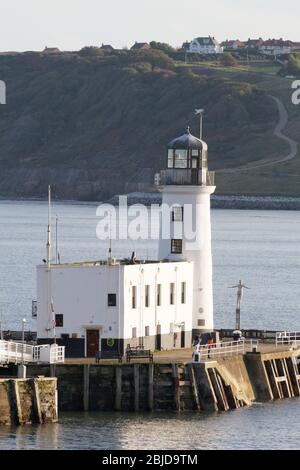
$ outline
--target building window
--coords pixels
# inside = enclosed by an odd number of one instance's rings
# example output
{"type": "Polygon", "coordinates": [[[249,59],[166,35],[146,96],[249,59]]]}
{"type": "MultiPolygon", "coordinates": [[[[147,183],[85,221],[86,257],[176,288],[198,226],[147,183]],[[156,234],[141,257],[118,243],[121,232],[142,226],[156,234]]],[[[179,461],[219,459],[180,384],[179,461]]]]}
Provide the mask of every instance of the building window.
{"type": "Polygon", "coordinates": [[[161,284],[157,284],[157,306],[161,306],[161,284]]]}
{"type": "Polygon", "coordinates": [[[117,305],[116,300],[116,294],[114,293],[109,293],[108,296],[108,306],[111,307],[115,306],[117,305]]]}
{"type": "Polygon", "coordinates": [[[63,327],[63,314],[56,314],[55,317],[55,326],[58,327],[63,327]]]}
{"type": "Polygon", "coordinates": [[[175,285],[174,283],[170,283],[170,304],[173,305],[174,305],[175,301],[175,285]]]}
{"type": "Polygon", "coordinates": [[[183,207],[175,206],[172,210],[172,221],[175,222],[179,221],[179,222],[183,221],[183,207]]]}
{"type": "Polygon", "coordinates": [[[184,304],[186,303],[186,284],[187,283],[183,282],[181,284],[181,303],[184,304]]]}
{"type": "Polygon", "coordinates": [[[149,326],[145,326],[145,334],[146,338],[148,336],[150,336],[150,327],[149,326]]]}
{"type": "Polygon", "coordinates": [[[182,240],[180,239],[172,239],[171,242],[171,253],[174,254],[181,254],[182,252],[182,240]]]}
{"type": "Polygon", "coordinates": [[[137,290],[136,286],[132,286],[132,309],[136,309],[136,290],[137,290]]]}
{"type": "Polygon", "coordinates": [[[198,326],[205,326],[205,320],[203,319],[198,319],[198,326]]]}
{"type": "Polygon", "coordinates": [[[135,327],[133,328],[132,329],[132,338],[136,338],[137,336],[137,328],[135,327]]]}
{"type": "Polygon", "coordinates": [[[150,287],[151,286],[147,285],[145,287],[145,307],[149,307],[150,305],[150,287]]]}

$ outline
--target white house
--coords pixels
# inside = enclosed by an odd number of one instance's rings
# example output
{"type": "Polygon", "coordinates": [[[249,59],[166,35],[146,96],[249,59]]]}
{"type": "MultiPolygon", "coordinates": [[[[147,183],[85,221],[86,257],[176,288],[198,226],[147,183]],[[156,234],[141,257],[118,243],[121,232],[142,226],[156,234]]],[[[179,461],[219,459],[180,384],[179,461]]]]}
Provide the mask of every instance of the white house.
{"type": "Polygon", "coordinates": [[[58,343],[66,345],[66,356],[94,356],[98,350],[112,355],[123,353],[129,343],[132,347],[140,345],[147,349],[166,349],[191,347],[192,337],[203,332],[210,332],[214,330],[213,313],[210,196],[214,191],[213,174],[208,172],[207,163],[208,146],[205,142],[193,136],[188,129],[185,134],[169,142],[165,167],[155,179],[162,194],[161,223],[158,260],[148,261],[132,259],[109,259],[101,261],[58,264],[50,264],[50,240],[47,246],[47,263],[37,267],[37,334],[39,343],[52,343],[55,337],[58,343]]]}
{"type": "Polygon", "coordinates": [[[208,36],[210,37],[200,37],[196,38],[191,41],[188,49],[187,50],[188,53],[211,54],[218,54],[223,53],[223,48],[214,37],[208,36]]]}

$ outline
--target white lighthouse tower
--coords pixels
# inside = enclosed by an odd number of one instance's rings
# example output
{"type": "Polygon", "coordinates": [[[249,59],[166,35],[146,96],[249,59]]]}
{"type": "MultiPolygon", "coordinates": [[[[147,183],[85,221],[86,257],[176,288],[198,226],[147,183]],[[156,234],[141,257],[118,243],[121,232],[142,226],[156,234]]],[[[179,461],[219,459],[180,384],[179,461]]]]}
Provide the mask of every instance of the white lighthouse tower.
{"type": "Polygon", "coordinates": [[[186,133],[168,143],[168,152],[166,160],[166,169],[161,171],[159,180],[160,190],[162,194],[162,208],[159,247],[159,259],[187,261],[193,262],[193,319],[192,326],[193,336],[205,332],[212,331],[214,327],[213,316],[212,262],[211,239],[210,196],[215,191],[214,180],[214,173],[208,171],[207,161],[208,147],[204,141],[193,136],[188,127],[186,133]]]}

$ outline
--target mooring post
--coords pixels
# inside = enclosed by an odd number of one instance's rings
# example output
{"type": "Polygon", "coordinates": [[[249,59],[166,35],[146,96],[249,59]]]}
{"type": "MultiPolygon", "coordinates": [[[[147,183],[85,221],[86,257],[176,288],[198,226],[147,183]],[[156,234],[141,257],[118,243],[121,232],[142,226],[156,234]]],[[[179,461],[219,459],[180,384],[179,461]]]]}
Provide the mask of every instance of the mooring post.
{"type": "Polygon", "coordinates": [[[175,409],[178,411],[180,411],[180,398],[179,379],[178,368],[178,364],[172,364],[172,372],[174,387],[174,393],[175,409]]]}
{"type": "Polygon", "coordinates": [[[83,401],[83,405],[84,411],[89,411],[89,379],[90,365],[88,364],[84,364],[83,369],[84,380],[83,401]]]}
{"type": "Polygon", "coordinates": [[[115,391],[116,389],[115,396],[115,410],[120,411],[121,411],[122,407],[122,366],[116,366],[115,371],[115,378],[116,384],[115,391]]]}
{"type": "Polygon", "coordinates": [[[15,402],[16,412],[17,424],[23,424],[23,420],[21,404],[20,399],[19,389],[18,385],[19,385],[18,379],[13,379],[12,382],[13,387],[13,391],[15,402]]]}
{"type": "Polygon", "coordinates": [[[140,364],[134,364],[134,409],[135,411],[139,411],[139,398],[140,380],[140,364]]]}
{"type": "Polygon", "coordinates": [[[154,377],[154,364],[152,363],[150,363],[148,369],[148,407],[150,411],[153,411],[154,393],[154,385],[153,381],[154,377]]]}

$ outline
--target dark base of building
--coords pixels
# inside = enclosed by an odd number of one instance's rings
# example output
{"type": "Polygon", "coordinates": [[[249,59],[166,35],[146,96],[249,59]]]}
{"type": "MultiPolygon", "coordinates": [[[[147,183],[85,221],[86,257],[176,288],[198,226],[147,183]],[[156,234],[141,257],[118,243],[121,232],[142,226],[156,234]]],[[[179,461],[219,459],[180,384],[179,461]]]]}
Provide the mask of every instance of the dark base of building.
{"type": "MultiPolygon", "coordinates": [[[[72,358],[94,357],[105,358],[114,358],[125,355],[127,346],[134,347],[140,346],[146,349],[153,351],[191,348],[192,341],[192,332],[190,331],[177,332],[179,333],[153,335],[141,338],[100,338],[99,346],[92,350],[86,342],[86,338],[71,338],[67,337],[61,338],[57,338],[56,343],[60,346],[65,346],[65,358],[72,358]]],[[[38,344],[53,344],[53,339],[45,338],[39,338],[37,341],[38,344]]]]}

